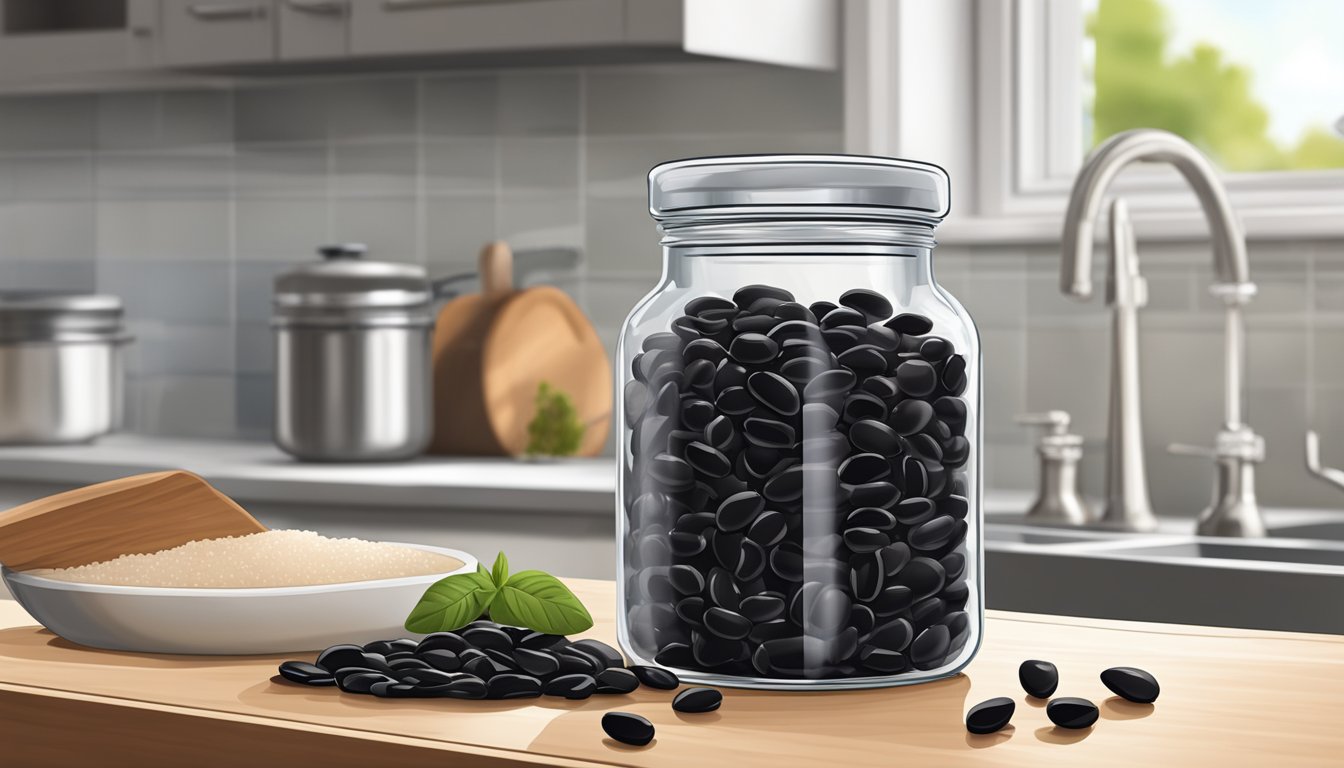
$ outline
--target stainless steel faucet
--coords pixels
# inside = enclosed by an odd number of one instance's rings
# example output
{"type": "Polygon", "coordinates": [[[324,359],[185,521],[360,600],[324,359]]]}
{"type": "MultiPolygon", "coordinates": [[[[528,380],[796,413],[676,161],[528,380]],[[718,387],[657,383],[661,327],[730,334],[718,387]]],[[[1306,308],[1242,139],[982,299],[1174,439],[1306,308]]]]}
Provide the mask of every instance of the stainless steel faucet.
{"type": "MultiPolygon", "coordinates": [[[[1214,457],[1217,469],[1213,502],[1200,516],[1196,531],[1202,535],[1263,536],[1264,530],[1255,496],[1254,464],[1264,459],[1264,441],[1243,423],[1243,380],[1245,332],[1242,306],[1254,296],[1244,241],[1223,186],[1209,160],[1187,141],[1165,130],[1137,129],[1114,135],[1092,152],[1075,180],[1066,213],[1062,247],[1061,289],[1064,293],[1084,300],[1092,294],[1091,271],[1095,230],[1106,191],[1123,168],[1135,161],[1162,161],[1175,167],[1192,187],[1208,220],[1213,243],[1214,294],[1223,300],[1226,311],[1225,340],[1225,420],[1212,449],[1172,446],[1175,453],[1197,453],[1214,457]]],[[[1125,202],[1117,199],[1111,206],[1108,302],[1114,315],[1106,503],[1099,524],[1131,530],[1152,530],[1156,525],[1148,495],[1143,448],[1139,384],[1137,310],[1147,302],[1146,284],[1138,271],[1137,252],[1125,202]]]]}

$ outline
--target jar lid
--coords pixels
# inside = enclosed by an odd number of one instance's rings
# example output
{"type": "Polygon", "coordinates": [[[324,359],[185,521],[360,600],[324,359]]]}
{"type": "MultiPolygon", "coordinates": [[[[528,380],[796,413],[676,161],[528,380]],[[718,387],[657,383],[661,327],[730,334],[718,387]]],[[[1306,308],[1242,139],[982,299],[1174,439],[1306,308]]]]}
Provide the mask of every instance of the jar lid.
{"type": "Polygon", "coordinates": [[[112,295],[38,291],[0,291],[0,342],[71,341],[117,340],[123,337],[123,307],[121,299],[112,295]]]}
{"type": "Polygon", "coordinates": [[[842,155],[748,155],[690,159],[660,164],[648,173],[650,214],[659,221],[696,218],[823,217],[911,220],[936,226],[948,213],[950,202],[949,178],[945,170],[930,163],[882,157],[842,155]]]}
{"type": "Polygon", "coordinates": [[[419,315],[426,312],[432,295],[427,273],[423,267],[411,264],[365,260],[366,245],[352,243],[320,247],[324,260],[302,266],[276,277],[274,285],[274,303],[277,317],[337,319],[343,317],[351,319],[373,313],[385,314],[389,311],[413,311],[419,315]]]}

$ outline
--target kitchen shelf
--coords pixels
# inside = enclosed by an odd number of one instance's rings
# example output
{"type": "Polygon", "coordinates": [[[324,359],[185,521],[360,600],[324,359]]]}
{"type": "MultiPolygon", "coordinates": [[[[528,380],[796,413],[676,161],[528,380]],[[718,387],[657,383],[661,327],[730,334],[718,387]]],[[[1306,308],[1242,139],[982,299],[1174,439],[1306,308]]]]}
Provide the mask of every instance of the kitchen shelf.
{"type": "Polygon", "coordinates": [[[616,483],[613,458],[537,461],[494,458],[425,457],[404,463],[318,464],[296,462],[269,443],[170,439],[118,434],[87,445],[0,447],[0,482],[39,482],[78,486],[145,472],[179,468],[194,472],[239,501],[440,509],[462,508],[548,511],[612,516],[616,483]]]}

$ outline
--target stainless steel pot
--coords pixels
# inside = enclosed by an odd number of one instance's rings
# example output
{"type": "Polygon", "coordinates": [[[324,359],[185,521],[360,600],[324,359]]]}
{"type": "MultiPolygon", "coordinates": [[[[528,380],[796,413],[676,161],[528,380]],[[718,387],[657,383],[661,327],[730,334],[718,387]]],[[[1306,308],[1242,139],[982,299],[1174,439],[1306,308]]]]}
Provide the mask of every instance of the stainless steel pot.
{"type": "Polygon", "coordinates": [[[122,346],[129,341],[122,324],[123,307],[116,296],[29,292],[4,292],[0,294],[0,444],[45,444],[85,442],[119,428],[122,420],[124,367],[122,346]]]}
{"type": "Polygon", "coordinates": [[[424,452],[431,437],[431,376],[429,347],[432,327],[431,288],[424,268],[413,265],[363,260],[365,246],[352,244],[321,248],[325,261],[306,265],[276,278],[273,325],[276,330],[276,445],[299,459],[318,461],[361,461],[406,459],[424,452]]]}

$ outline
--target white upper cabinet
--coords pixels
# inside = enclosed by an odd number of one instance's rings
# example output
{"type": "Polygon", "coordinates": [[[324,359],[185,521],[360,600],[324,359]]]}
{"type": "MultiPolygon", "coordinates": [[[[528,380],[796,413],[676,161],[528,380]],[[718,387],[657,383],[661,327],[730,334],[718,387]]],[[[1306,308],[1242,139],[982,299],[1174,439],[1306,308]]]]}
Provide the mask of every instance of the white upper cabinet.
{"type": "Polygon", "coordinates": [[[296,61],[346,57],[350,52],[350,16],[355,0],[280,0],[277,16],[278,30],[278,59],[285,61],[296,61]]]}
{"type": "Polygon", "coordinates": [[[276,57],[275,1],[271,0],[160,0],[163,32],[161,64],[167,67],[186,67],[210,65],[254,63],[273,61],[276,57]]]}
{"type": "Polygon", "coordinates": [[[351,48],[355,55],[444,54],[543,50],[618,45],[624,41],[624,17],[626,0],[366,0],[353,4],[351,48]]]}

